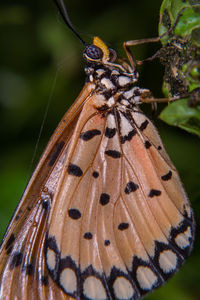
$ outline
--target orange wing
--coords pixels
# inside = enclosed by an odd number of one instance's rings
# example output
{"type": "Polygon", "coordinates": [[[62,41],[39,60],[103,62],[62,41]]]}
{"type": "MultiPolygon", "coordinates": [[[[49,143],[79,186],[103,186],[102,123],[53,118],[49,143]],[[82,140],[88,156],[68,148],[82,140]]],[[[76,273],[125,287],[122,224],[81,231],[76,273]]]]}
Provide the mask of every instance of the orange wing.
{"type": "Polygon", "coordinates": [[[58,183],[58,179],[63,167],[63,162],[71,142],[71,138],[74,128],[83,106],[93,92],[94,85],[90,84],[86,84],[79,96],[73,105],[64,116],[54,134],[48,144],[34,173],[14,214],[11,222],[8,228],[1,246],[0,255],[0,297],[2,300],[21,299],[54,299],[67,300],[72,299],[61,291],[52,281],[48,274],[48,271],[45,265],[44,254],[44,243],[47,230],[47,222],[51,208],[51,203],[58,183]]]}
{"type": "MultiPolygon", "coordinates": [[[[72,140],[55,196],[49,221],[49,229],[45,249],[47,266],[54,281],[68,294],[77,299],[137,299],[153,289],[161,285],[179,269],[191,248],[194,228],[191,209],[176,170],[165,151],[162,143],[156,130],[150,121],[139,110],[124,112],[115,107],[105,115],[93,113],[86,123],[86,115],[80,116],[72,140]]],[[[95,95],[85,104],[84,111],[91,112],[95,95]]]]}

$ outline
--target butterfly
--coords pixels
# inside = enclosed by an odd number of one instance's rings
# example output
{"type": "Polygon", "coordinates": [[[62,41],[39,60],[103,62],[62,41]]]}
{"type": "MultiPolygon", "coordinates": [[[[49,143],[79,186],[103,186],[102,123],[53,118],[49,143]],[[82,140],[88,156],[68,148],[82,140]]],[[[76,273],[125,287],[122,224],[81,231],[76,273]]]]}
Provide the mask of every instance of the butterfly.
{"type": "MultiPolygon", "coordinates": [[[[57,299],[61,300],[84,299],[92,300],[119,299],[139,299],[149,292],[159,287],[179,269],[191,251],[194,238],[194,220],[191,208],[176,169],[167,154],[157,131],[153,124],[140,109],[140,104],[155,102],[149,90],[137,86],[138,74],[135,61],[129,49],[130,43],[123,44],[131,64],[124,61],[117,61],[114,50],[110,49],[99,37],[94,37],[92,45],[85,44],[84,56],[86,61],[86,82],[79,96],[64,116],[50,140],[14,214],[1,246],[0,255],[0,300],[15,299],[57,299]]],[[[74,31],[62,2],[55,1],[67,25],[74,31]]]]}

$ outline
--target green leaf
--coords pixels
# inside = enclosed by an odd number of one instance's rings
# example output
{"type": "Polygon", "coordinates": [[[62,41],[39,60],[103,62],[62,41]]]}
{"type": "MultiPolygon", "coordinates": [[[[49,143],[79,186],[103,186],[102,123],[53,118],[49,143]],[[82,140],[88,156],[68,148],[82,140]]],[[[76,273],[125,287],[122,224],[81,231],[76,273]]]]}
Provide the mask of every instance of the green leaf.
{"type": "Polygon", "coordinates": [[[183,99],[172,103],[170,104],[161,112],[160,117],[162,120],[171,125],[180,127],[181,128],[188,131],[188,132],[198,134],[196,135],[200,136],[200,106],[193,108],[188,106],[188,101],[187,99],[183,99]]]}
{"type": "MultiPolygon", "coordinates": [[[[161,35],[167,31],[176,21],[180,12],[181,14],[178,20],[178,22],[174,30],[174,35],[180,36],[185,38],[189,35],[192,36],[194,44],[200,47],[200,34],[197,34],[200,30],[200,1],[196,1],[168,0],[163,0],[160,11],[161,20],[159,26],[159,34],[161,35]],[[193,31],[196,32],[194,35],[193,31]]],[[[165,44],[168,42],[169,37],[165,36],[162,40],[162,43],[165,44]]]]}
{"type": "Polygon", "coordinates": [[[168,106],[161,114],[162,119],[169,124],[180,127],[192,133],[199,135],[200,123],[199,113],[200,91],[200,1],[194,0],[188,0],[184,1],[180,0],[164,0],[161,5],[160,14],[159,34],[161,35],[169,30],[176,21],[177,23],[173,31],[163,37],[161,40],[162,45],[160,59],[165,68],[165,72],[163,82],[163,92],[166,97],[183,96],[189,92],[191,93],[191,97],[195,100],[193,104],[197,106],[192,108],[187,105],[189,98],[183,102],[179,101],[168,106]]]}

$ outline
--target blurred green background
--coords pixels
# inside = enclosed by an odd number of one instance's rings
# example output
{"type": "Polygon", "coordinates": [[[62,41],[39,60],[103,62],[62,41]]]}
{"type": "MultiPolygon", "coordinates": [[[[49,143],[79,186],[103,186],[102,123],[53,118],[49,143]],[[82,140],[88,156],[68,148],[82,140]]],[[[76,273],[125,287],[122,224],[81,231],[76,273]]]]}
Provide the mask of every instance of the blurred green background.
{"type": "MultiPolygon", "coordinates": [[[[82,56],[83,47],[73,34],[66,27],[59,16],[53,2],[49,0],[15,1],[2,0],[0,4],[0,130],[1,137],[0,174],[0,234],[2,238],[7,225],[40,156],[54,129],[64,113],[77,96],[84,84],[84,62],[82,56]],[[38,137],[43,121],[44,125],[39,142],[38,137]],[[45,121],[44,122],[45,113],[48,112],[45,121]],[[37,142],[38,146],[34,156],[37,142]]],[[[151,1],[147,0],[135,1],[131,0],[99,1],[95,2],[90,0],[67,0],[67,6],[72,22],[86,41],[90,42],[94,35],[98,35],[111,47],[117,50],[118,54],[123,55],[122,42],[131,39],[137,39],[157,36],[157,30],[159,18],[159,9],[162,1],[158,0],[151,1]]],[[[159,131],[168,152],[179,172],[194,209],[197,225],[196,240],[192,254],[180,272],[162,288],[145,298],[149,300],[200,300],[200,252],[199,231],[200,209],[200,142],[198,138],[176,128],[168,126],[154,116],[153,119],[159,131]]],[[[159,61],[146,64],[141,69],[140,86],[150,88],[156,97],[162,96],[161,88],[162,84],[162,68],[159,61]]],[[[160,45],[140,46],[134,49],[135,56],[139,59],[151,56],[160,45]]],[[[151,117],[151,109],[146,105],[143,110],[151,117]]],[[[159,104],[158,111],[163,108],[159,104]]]]}

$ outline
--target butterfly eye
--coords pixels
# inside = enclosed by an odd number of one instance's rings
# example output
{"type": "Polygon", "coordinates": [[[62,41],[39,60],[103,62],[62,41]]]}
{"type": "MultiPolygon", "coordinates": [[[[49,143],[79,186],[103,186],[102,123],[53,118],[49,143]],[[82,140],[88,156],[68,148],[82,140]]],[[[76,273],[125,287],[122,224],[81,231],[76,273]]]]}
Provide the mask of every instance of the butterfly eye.
{"type": "Polygon", "coordinates": [[[103,52],[100,48],[95,45],[91,44],[92,45],[87,46],[85,51],[84,53],[87,58],[87,59],[92,60],[98,60],[102,58],[103,56],[103,52]]]}

